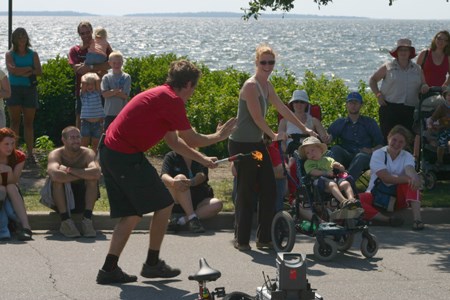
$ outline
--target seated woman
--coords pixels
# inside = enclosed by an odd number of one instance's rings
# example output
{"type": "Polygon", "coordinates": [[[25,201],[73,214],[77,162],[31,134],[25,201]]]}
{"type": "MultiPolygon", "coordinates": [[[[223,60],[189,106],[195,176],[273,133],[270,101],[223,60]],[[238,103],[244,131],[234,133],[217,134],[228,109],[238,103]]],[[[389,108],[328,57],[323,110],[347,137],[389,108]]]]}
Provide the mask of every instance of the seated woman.
{"type": "MultiPolygon", "coordinates": [[[[320,120],[312,116],[309,112],[309,98],[305,90],[295,90],[290,101],[288,103],[289,108],[293,111],[296,117],[308,128],[319,134],[320,140],[328,145],[330,138],[320,121],[320,120]]],[[[289,156],[300,146],[303,140],[298,138],[294,139],[291,137],[299,134],[307,136],[302,130],[292,123],[283,118],[280,121],[278,129],[279,134],[285,132],[290,138],[284,143],[283,141],[283,147],[289,156]]]]}
{"type": "MultiPolygon", "coordinates": [[[[6,209],[5,201],[10,201],[20,223],[20,228],[17,233],[17,238],[22,241],[32,240],[32,234],[26,212],[24,201],[18,189],[17,183],[18,184],[25,162],[25,153],[15,149],[16,135],[11,129],[5,127],[0,129],[0,171],[1,175],[0,180],[0,205],[6,209]]],[[[2,220],[0,224],[8,224],[7,220],[2,220]]],[[[5,218],[8,214],[2,213],[0,217],[5,218]]]]}
{"type": "Polygon", "coordinates": [[[388,135],[388,145],[374,151],[370,163],[371,176],[367,192],[360,194],[360,200],[365,212],[365,219],[383,222],[392,226],[402,226],[403,220],[394,216],[390,216],[383,212],[379,209],[378,200],[373,195],[376,191],[378,185],[390,186],[395,185],[394,194],[396,198],[396,202],[393,211],[411,207],[414,221],[413,226],[413,230],[420,230],[424,229],[424,224],[421,219],[420,206],[420,189],[422,185],[422,181],[415,169],[415,163],[413,155],[403,149],[412,141],[412,136],[409,130],[400,125],[396,125],[390,131],[388,135]]]}
{"type": "Polygon", "coordinates": [[[169,230],[175,231],[181,226],[187,224],[191,233],[201,233],[205,231],[199,219],[206,219],[217,215],[221,210],[223,206],[222,202],[218,199],[214,197],[213,191],[208,182],[208,168],[204,167],[198,163],[180,155],[173,151],[165,155],[161,173],[162,180],[170,192],[176,204],[173,208],[172,213],[183,214],[180,218],[172,218],[169,224],[169,230]]]}

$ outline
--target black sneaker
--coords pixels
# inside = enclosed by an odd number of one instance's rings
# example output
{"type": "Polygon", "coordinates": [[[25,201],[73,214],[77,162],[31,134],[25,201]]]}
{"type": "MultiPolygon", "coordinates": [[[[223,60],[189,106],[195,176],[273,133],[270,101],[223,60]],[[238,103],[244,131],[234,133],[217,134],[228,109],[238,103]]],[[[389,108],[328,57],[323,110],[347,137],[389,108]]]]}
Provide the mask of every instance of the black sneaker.
{"type": "Polygon", "coordinates": [[[120,267],[117,267],[116,269],[110,272],[107,272],[101,269],[99,271],[96,280],[98,284],[108,284],[123,283],[136,282],[137,280],[137,276],[131,275],[129,275],[122,271],[120,267]]]}
{"type": "Polygon", "coordinates": [[[179,269],[173,268],[166,264],[163,260],[159,260],[158,264],[154,266],[150,266],[145,263],[144,262],[143,267],[141,272],[141,276],[148,278],[170,278],[178,276],[181,272],[181,270],[179,269]]]}
{"type": "Polygon", "coordinates": [[[204,233],[205,231],[205,230],[200,221],[196,216],[187,223],[189,230],[193,233],[204,233]]]}

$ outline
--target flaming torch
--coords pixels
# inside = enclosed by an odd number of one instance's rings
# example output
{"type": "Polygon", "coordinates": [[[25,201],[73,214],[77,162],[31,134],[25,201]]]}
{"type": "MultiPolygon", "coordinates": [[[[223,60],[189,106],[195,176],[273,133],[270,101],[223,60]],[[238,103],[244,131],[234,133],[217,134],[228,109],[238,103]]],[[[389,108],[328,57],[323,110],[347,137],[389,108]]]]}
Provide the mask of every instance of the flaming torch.
{"type": "Polygon", "coordinates": [[[251,156],[254,160],[261,161],[262,161],[263,157],[262,153],[258,151],[252,151],[252,152],[245,154],[240,153],[229,157],[228,158],[224,158],[215,162],[217,164],[219,164],[225,162],[231,162],[239,160],[243,158],[244,157],[251,156]]]}

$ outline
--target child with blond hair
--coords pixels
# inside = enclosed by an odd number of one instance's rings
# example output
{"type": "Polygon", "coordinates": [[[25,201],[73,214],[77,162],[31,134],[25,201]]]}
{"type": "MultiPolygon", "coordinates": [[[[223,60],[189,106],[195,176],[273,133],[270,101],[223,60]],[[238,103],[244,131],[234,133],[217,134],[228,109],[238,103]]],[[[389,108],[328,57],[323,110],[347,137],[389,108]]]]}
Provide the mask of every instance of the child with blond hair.
{"type": "Polygon", "coordinates": [[[95,73],[87,73],[81,77],[81,86],[80,97],[82,105],[80,118],[81,120],[81,145],[87,147],[90,145],[93,150],[97,152],[98,143],[103,131],[104,112],[102,102],[100,88],[100,77],[95,73]]]}
{"type": "Polygon", "coordinates": [[[356,200],[352,185],[346,178],[338,178],[335,181],[335,175],[332,169],[337,169],[341,172],[345,172],[345,167],[341,164],[330,157],[324,156],[328,146],[315,137],[309,137],[304,140],[302,145],[298,149],[301,158],[305,160],[304,167],[306,173],[313,177],[315,183],[318,187],[320,191],[324,191],[332,194],[340,204],[340,208],[355,208],[360,206],[359,201],[356,200]],[[340,191],[344,191],[345,195],[340,191]]]}
{"type": "Polygon", "coordinates": [[[107,33],[105,29],[101,27],[98,27],[94,29],[93,38],[90,43],[87,54],[86,53],[86,58],[84,63],[87,65],[94,65],[103,63],[107,61],[108,57],[107,53],[109,48],[111,48],[109,43],[107,40],[107,33]]]}
{"type": "Polygon", "coordinates": [[[105,99],[104,108],[105,115],[104,128],[105,133],[108,127],[127,103],[128,102],[131,85],[131,79],[130,75],[122,71],[123,61],[123,57],[122,53],[118,51],[114,51],[109,56],[109,64],[111,67],[111,72],[102,77],[101,87],[102,95],[105,99]]]}

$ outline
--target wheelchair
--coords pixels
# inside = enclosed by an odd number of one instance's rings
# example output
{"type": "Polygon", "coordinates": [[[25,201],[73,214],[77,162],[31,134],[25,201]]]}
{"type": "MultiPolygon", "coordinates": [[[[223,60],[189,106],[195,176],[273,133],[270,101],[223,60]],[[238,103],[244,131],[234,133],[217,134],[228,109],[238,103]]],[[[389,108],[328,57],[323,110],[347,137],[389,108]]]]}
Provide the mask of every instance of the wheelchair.
{"type": "MultiPolygon", "coordinates": [[[[363,220],[364,211],[362,208],[348,209],[337,209],[337,200],[319,190],[313,183],[309,175],[304,175],[303,162],[300,158],[298,152],[296,151],[292,154],[296,162],[296,180],[285,170],[286,177],[296,186],[293,198],[287,210],[279,211],[274,217],[271,228],[271,233],[274,249],[278,252],[289,252],[292,250],[296,240],[296,233],[299,233],[316,238],[314,249],[314,255],[320,260],[325,261],[329,261],[335,258],[338,251],[344,252],[351,248],[354,240],[355,234],[361,232],[362,236],[362,241],[360,247],[361,253],[367,258],[371,258],[377,254],[379,244],[376,236],[370,233],[367,225],[363,220]],[[313,217],[309,220],[304,220],[301,215],[301,209],[310,209],[313,217]]],[[[280,149],[280,155],[284,156],[280,149]]]]}

